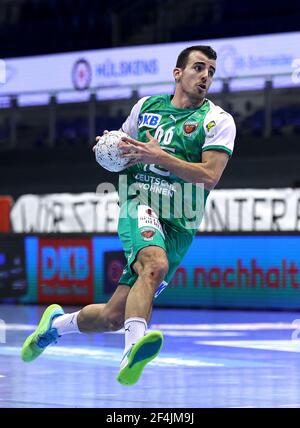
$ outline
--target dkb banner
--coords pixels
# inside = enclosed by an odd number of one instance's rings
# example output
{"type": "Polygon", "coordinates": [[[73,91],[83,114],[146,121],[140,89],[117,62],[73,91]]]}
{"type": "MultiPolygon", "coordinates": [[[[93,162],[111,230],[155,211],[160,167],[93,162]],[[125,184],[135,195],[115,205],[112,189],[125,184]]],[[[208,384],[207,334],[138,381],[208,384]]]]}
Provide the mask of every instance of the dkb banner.
{"type": "MultiPolygon", "coordinates": [[[[189,250],[168,287],[155,301],[155,305],[186,307],[292,309],[300,309],[300,236],[295,234],[200,234],[196,236],[189,250]]],[[[120,241],[116,235],[68,235],[60,234],[32,236],[0,235],[0,299],[4,301],[9,298],[25,302],[76,304],[82,305],[94,302],[106,302],[116,287],[125,263],[120,241]]]]}

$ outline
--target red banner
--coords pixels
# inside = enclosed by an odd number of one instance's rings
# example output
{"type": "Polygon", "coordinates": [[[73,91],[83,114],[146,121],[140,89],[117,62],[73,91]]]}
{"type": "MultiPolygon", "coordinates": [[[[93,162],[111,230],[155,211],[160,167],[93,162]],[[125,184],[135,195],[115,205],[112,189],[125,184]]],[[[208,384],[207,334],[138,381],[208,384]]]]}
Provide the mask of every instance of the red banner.
{"type": "Polygon", "coordinates": [[[12,197],[8,196],[0,196],[0,233],[6,232],[10,232],[11,227],[10,222],[10,212],[13,202],[13,201],[12,197]]]}
{"type": "Polygon", "coordinates": [[[39,239],[38,264],[38,303],[78,303],[83,304],[93,302],[94,293],[93,276],[93,251],[90,239],[46,239],[39,239]]]}

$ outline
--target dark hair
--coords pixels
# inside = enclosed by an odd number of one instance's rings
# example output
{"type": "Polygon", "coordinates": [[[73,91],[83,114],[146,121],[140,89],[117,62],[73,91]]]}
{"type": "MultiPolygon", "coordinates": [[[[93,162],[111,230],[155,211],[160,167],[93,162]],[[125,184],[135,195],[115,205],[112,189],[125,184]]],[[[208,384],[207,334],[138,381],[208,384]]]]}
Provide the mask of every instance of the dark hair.
{"type": "Polygon", "coordinates": [[[213,48],[209,46],[203,45],[194,45],[196,46],[191,46],[183,50],[179,55],[177,59],[176,66],[176,67],[184,69],[187,65],[189,56],[192,51],[199,51],[206,55],[209,59],[217,60],[217,55],[213,48]]]}

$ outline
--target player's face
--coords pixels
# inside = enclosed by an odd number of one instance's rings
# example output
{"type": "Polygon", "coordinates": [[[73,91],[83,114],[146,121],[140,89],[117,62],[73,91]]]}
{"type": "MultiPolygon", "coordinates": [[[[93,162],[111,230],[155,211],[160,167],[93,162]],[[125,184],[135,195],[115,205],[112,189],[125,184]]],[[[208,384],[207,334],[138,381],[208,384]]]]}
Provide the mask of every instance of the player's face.
{"type": "Polygon", "coordinates": [[[184,69],[178,68],[174,69],[174,76],[178,85],[180,85],[182,91],[186,96],[192,100],[199,101],[204,99],[212,82],[215,73],[216,67],[216,61],[208,58],[204,53],[197,51],[192,51],[189,56],[187,64],[184,69]]]}

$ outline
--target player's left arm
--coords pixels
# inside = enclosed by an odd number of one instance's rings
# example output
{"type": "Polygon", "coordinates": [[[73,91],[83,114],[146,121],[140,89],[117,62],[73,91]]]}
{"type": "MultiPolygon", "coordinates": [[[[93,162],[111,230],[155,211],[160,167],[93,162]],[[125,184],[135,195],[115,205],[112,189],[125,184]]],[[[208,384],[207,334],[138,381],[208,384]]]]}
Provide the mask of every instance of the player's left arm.
{"type": "Polygon", "coordinates": [[[148,142],[146,144],[131,138],[123,138],[127,145],[121,143],[120,147],[124,156],[132,159],[130,165],[140,162],[147,164],[158,164],[168,170],[175,175],[190,183],[202,183],[206,189],[210,190],[214,188],[220,179],[230,157],[232,153],[236,131],[234,122],[232,117],[223,111],[214,115],[214,120],[209,116],[204,124],[205,134],[206,135],[205,142],[202,148],[202,158],[201,163],[192,163],[179,159],[163,150],[156,139],[147,131],[148,142]]]}
{"type": "Polygon", "coordinates": [[[229,156],[226,152],[214,150],[204,151],[202,155],[202,163],[190,163],[177,158],[163,151],[162,159],[159,160],[159,164],[175,175],[181,178],[187,182],[194,183],[194,184],[199,183],[203,184],[206,189],[211,190],[217,185],[229,160],[229,156]]]}
{"type": "Polygon", "coordinates": [[[229,158],[229,155],[225,152],[214,150],[209,150],[202,153],[202,163],[192,163],[177,158],[167,153],[151,135],[148,130],[147,135],[149,140],[147,144],[138,141],[131,138],[124,138],[123,140],[130,144],[119,146],[121,147],[125,157],[131,158],[135,159],[131,163],[131,165],[140,162],[147,164],[158,164],[185,181],[192,183],[203,183],[205,188],[212,190],[218,182],[225,168],[229,158]]]}

